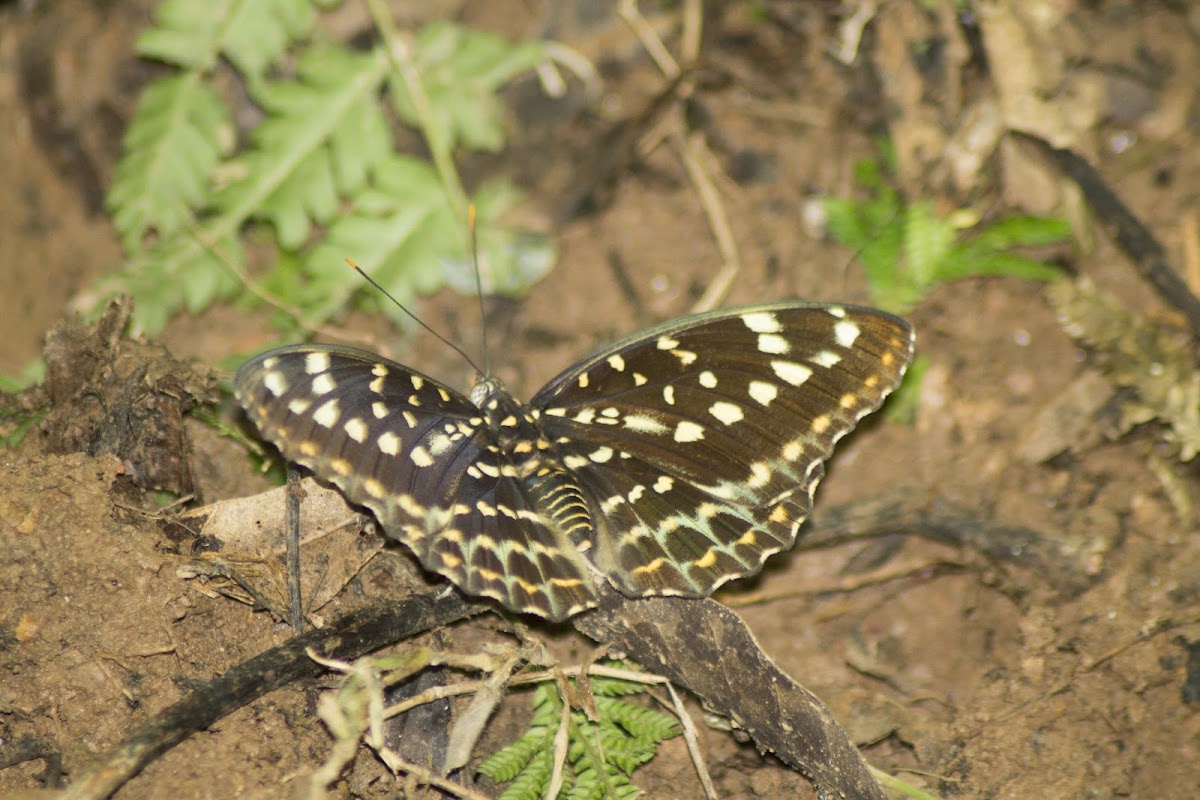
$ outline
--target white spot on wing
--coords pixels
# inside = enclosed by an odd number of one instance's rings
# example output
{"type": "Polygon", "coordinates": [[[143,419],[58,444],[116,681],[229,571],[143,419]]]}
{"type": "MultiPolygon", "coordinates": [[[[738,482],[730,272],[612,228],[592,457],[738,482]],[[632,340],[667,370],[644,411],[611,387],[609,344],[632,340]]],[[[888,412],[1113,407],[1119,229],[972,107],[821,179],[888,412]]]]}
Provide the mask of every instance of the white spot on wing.
{"type": "Polygon", "coordinates": [[[368,434],[368,430],[367,426],[362,419],[357,417],[349,420],[344,424],[344,429],[351,439],[361,444],[365,441],[368,434]]]}
{"type": "Polygon", "coordinates": [[[772,474],[771,470],[765,463],[757,462],[750,466],[751,472],[746,484],[749,488],[756,489],[761,488],[768,483],[772,474]]]}
{"type": "Polygon", "coordinates": [[[752,399],[764,406],[767,406],[776,398],[778,391],[776,386],[767,382],[754,380],[750,382],[748,388],[748,392],[752,399]]]}
{"type": "Polygon", "coordinates": [[[820,366],[828,368],[832,367],[841,361],[841,356],[830,351],[823,350],[810,357],[809,361],[820,366]]]}
{"type": "Polygon", "coordinates": [[[680,350],[671,350],[672,354],[679,358],[682,366],[689,366],[696,360],[697,356],[695,352],[680,350]]]}
{"type": "Polygon", "coordinates": [[[779,355],[788,353],[790,350],[790,346],[786,339],[776,334],[759,334],[757,345],[759,351],[765,354],[772,354],[779,355]]]}
{"type": "Polygon", "coordinates": [[[752,332],[761,334],[776,333],[781,331],[782,327],[774,314],[770,312],[761,311],[743,314],[742,318],[747,328],[752,332]]]}
{"type": "Polygon", "coordinates": [[[326,428],[331,428],[336,425],[340,417],[340,413],[339,404],[337,398],[333,398],[323,404],[313,415],[313,420],[319,424],[326,428]]]}
{"type": "Polygon", "coordinates": [[[623,419],[624,427],[636,432],[659,435],[666,433],[669,429],[667,425],[657,419],[648,415],[636,414],[628,414],[623,419]]]}
{"type": "Polygon", "coordinates": [[[668,351],[673,350],[679,346],[679,342],[676,340],[668,336],[661,336],[657,341],[657,348],[660,350],[664,350],[668,351]]]}
{"type": "Polygon", "coordinates": [[[697,441],[704,438],[704,428],[700,425],[694,422],[687,420],[683,420],[676,426],[674,437],[675,441],[682,443],[697,441]]]}
{"type": "Polygon", "coordinates": [[[589,458],[596,463],[604,463],[610,460],[614,453],[612,449],[606,446],[604,446],[599,448],[595,451],[589,454],[589,458]]]}
{"type": "Polygon", "coordinates": [[[313,395],[321,396],[333,391],[336,387],[336,382],[329,373],[324,373],[317,376],[312,383],[311,387],[313,395]]]}
{"type": "Polygon", "coordinates": [[[277,371],[269,371],[263,378],[262,382],[266,389],[273,395],[277,397],[281,396],[289,389],[288,384],[286,379],[282,373],[277,371]]]}
{"type": "Polygon", "coordinates": [[[376,442],[381,452],[393,456],[398,455],[402,446],[402,440],[392,432],[388,431],[381,435],[376,442]]]}
{"type": "Polygon", "coordinates": [[[426,467],[431,466],[434,462],[433,458],[423,446],[418,446],[413,448],[409,455],[413,463],[419,467],[426,467]]]}
{"type": "Polygon", "coordinates": [[[699,374],[698,378],[699,382],[704,388],[711,389],[715,388],[718,384],[716,376],[710,371],[707,370],[699,374]]]}
{"type": "Polygon", "coordinates": [[[858,337],[860,333],[860,329],[854,322],[843,320],[835,324],[834,329],[836,341],[841,346],[847,348],[851,348],[858,337]]]}
{"type": "Polygon", "coordinates": [[[725,424],[730,425],[743,419],[744,415],[742,409],[735,404],[723,401],[712,404],[708,412],[725,424]]]}
{"type": "Polygon", "coordinates": [[[665,402],[669,405],[675,405],[675,394],[673,385],[666,385],[663,390],[663,397],[665,402]]]}
{"type": "Polygon", "coordinates": [[[313,375],[324,372],[330,368],[330,359],[328,353],[320,351],[309,352],[305,357],[305,370],[308,374],[313,375]]]}
{"type": "Polygon", "coordinates": [[[607,363],[615,370],[619,372],[623,371],[625,367],[625,363],[623,357],[619,354],[614,354],[607,359],[607,363]]]}
{"type": "Polygon", "coordinates": [[[779,360],[773,360],[771,363],[772,368],[777,377],[789,384],[793,386],[799,386],[805,383],[812,375],[812,370],[806,366],[792,362],[779,360]]]}

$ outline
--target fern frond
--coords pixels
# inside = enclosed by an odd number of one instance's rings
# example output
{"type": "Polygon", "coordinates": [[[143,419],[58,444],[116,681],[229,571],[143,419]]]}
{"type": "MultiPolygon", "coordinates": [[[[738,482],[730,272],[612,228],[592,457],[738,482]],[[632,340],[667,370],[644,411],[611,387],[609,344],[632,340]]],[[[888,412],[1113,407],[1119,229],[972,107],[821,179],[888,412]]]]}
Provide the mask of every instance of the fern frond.
{"type": "Polygon", "coordinates": [[[146,237],[153,232],[159,238],[169,238],[181,232],[206,201],[213,174],[233,137],[229,115],[221,100],[210,87],[202,83],[195,72],[167,78],[152,84],[143,95],[123,139],[127,156],[116,165],[113,185],[105,201],[127,253],[139,253],[146,237]]]}

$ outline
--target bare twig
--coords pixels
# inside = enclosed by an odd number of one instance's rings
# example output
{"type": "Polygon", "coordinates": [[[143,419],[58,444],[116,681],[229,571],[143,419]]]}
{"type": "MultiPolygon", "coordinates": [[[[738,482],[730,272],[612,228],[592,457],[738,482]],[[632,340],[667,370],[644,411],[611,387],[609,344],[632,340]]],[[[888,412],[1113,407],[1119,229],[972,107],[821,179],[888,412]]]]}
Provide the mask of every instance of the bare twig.
{"type": "Polygon", "coordinates": [[[707,769],[700,747],[696,726],[687,711],[673,685],[667,680],[666,686],[673,703],[683,731],[684,739],[706,796],[711,800],[715,800],[718,796],[707,769]]]}

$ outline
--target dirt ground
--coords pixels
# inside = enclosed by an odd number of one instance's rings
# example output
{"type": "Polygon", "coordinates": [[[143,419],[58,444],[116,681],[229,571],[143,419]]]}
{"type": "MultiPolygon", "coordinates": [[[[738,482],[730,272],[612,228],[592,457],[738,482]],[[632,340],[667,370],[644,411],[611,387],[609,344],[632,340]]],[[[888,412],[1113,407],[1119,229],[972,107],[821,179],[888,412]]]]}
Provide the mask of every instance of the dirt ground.
{"type": "MultiPolygon", "coordinates": [[[[942,798],[1190,798],[1200,796],[1200,540],[1196,524],[1197,468],[1161,442],[1155,422],[1117,439],[1092,434],[1045,458],[1030,457],[1048,431],[1043,420],[1095,366],[1056,318],[1043,283],[980,278],[940,286],[910,314],[926,368],[913,425],[875,420],[841,443],[817,498],[818,513],[900,496],[913,508],[965,510],[961,526],[1010,525],[1046,536],[1073,565],[1075,578],[909,531],[885,539],[775,556],[761,577],[724,588],[717,598],[738,610],[780,667],[824,700],[874,766],[942,798]]],[[[903,1],[879,8],[849,64],[831,54],[856,42],[848,16],[873,4],[731,3],[709,11],[703,52],[721,78],[701,83],[697,116],[742,265],[722,305],[790,298],[867,302],[867,288],[852,255],[805,224],[815,196],[848,194],[854,162],[873,153],[872,138],[886,132],[898,146],[906,189],[941,205],[1045,213],[1064,206],[1062,182],[1005,142],[971,150],[970,124],[997,113],[1087,157],[1162,243],[1172,264],[1195,267],[1200,176],[1200,17],[1191,3],[1074,2],[982,5],[986,32],[903,1]],[[1030,14],[1015,29],[1014,5],[1030,14]]],[[[199,684],[288,639],[288,627],[183,575],[192,550],[159,523],[159,498],[132,487],[127,465],[113,455],[50,454],[45,430],[35,429],[17,448],[0,453],[0,797],[38,789],[60,766],[65,783],[125,735],[199,684]]],[[[0,6],[0,373],[15,374],[38,353],[72,297],[122,259],[101,202],[137,92],[153,71],[138,63],[130,47],[152,4],[118,2],[78,8],[32,3],[0,6]]],[[[674,150],[664,144],[622,171],[605,207],[553,230],[562,255],[555,269],[520,302],[492,304],[493,371],[521,398],[601,343],[687,311],[719,274],[721,259],[695,189],[674,150]]],[[[545,34],[569,43],[603,66],[604,96],[587,101],[531,101],[523,88],[513,146],[501,159],[472,159],[467,174],[508,174],[529,192],[528,215],[548,222],[588,162],[605,121],[633,116],[667,83],[607,4],[564,4],[552,15],[534,3],[427,3],[434,11],[517,38],[545,34]]],[[[300,682],[270,694],[164,754],[115,796],[122,798],[284,797],[327,756],[332,742],[314,710],[322,683],[300,682]]],[[[702,752],[722,798],[815,797],[809,781],[719,729],[700,726],[702,752]]],[[[211,367],[268,342],[265,316],[223,307],[174,320],[159,341],[175,355],[211,367]]],[[[1109,239],[1085,222],[1084,246],[1066,255],[1068,269],[1117,296],[1149,326],[1182,326],[1109,239]]],[[[212,502],[268,490],[240,444],[187,417],[196,502],[212,502]]],[[[634,779],[654,798],[702,797],[684,742],[673,739],[634,779]]],[[[324,618],[397,594],[403,551],[381,553],[320,614],[324,618]]],[[[471,353],[480,339],[473,300],[442,292],[419,310],[471,353]]],[[[467,386],[471,370],[428,338],[379,348],[453,385],[467,386]]],[[[341,797],[406,796],[375,757],[363,750],[332,792],[341,797]]],[[[437,646],[463,653],[511,639],[509,623],[487,614],[440,632],[437,646]]],[[[481,757],[519,734],[528,700],[519,693],[506,699],[476,752],[481,757]]],[[[528,621],[563,665],[584,663],[596,645],[578,634],[528,621]]],[[[652,17],[674,46],[675,16],[652,17]]],[[[379,331],[378,323],[353,318],[358,330],[379,331]]],[[[234,419],[227,395],[218,412],[234,419]]]]}

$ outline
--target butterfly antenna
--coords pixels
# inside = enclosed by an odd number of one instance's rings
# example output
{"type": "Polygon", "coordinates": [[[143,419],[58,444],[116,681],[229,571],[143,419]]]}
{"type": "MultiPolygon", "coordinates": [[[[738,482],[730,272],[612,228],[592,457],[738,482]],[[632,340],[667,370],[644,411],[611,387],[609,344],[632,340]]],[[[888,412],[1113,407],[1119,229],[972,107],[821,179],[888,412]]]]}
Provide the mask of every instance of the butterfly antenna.
{"type": "Polygon", "coordinates": [[[481,272],[478,255],[478,246],[476,222],[476,210],[474,204],[470,204],[468,210],[468,214],[471,252],[476,282],[482,335],[482,348],[485,371],[481,375],[490,376],[490,352],[488,344],[486,317],[481,272]]]}
{"type": "Polygon", "coordinates": [[[349,258],[345,258],[346,262],[352,267],[371,285],[379,291],[419,325],[439,340],[447,345],[461,356],[479,374],[486,376],[487,372],[481,372],[478,366],[470,356],[462,349],[436,331],[399,301],[389,292],[368,274],[355,262],[349,258]]]}

